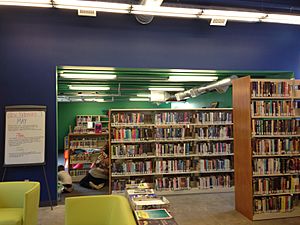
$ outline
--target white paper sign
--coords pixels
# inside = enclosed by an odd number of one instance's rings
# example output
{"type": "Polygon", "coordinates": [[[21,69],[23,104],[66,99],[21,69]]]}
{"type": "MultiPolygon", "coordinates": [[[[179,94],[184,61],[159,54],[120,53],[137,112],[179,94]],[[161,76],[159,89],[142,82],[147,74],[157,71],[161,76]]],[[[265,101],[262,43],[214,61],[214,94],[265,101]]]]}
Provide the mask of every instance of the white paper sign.
{"type": "Polygon", "coordinates": [[[12,165],[35,164],[41,164],[45,162],[45,111],[18,111],[6,111],[5,146],[5,150],[4,165],[12,165]]]}

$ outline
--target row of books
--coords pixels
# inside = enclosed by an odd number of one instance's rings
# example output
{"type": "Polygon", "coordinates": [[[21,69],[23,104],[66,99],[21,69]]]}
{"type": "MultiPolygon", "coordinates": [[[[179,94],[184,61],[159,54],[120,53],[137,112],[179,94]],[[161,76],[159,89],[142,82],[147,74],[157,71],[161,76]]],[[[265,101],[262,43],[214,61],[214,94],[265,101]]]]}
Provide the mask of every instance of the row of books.
{"type": "Polygon", "coordinates": [[[156,178],[155,181],[155,189],[158,190],[178,190],[189,189],[191,188],[190,183],[190,177],[163,177],[159,178],[156,178]]]}
{"type": "Polygon", "coordinates": [[[295,119],[277,120],[279,119],[273,120],[266,119],[264,120],[261,119],[257,120],[253,119],[252,122],[252,134],[255,135],[284,135],[297,134],[297,130],[299,133],[300,121],[295,119]]]}
{"type": "Polygon", "coordinates": [[[209,189],[224,188],[228,188],[232,187],[232,183],[233,181],[231,176],[229,175],[220,175],[218,176],[205,176],[197,177],[197,178],[195,182],[191,180],[192,178],[188,176],[184,177],[168,177],[156,178],[155,181],[155,189],[158,190],[179,190],[195,188],[202,189],[209,189]]]}
{"type": "Polygon", "coordinates": [[[163,156],[167,155],[172,156],[190,155],[194,154],[199,155],[219,154],[221,155],[233,153],[233,144],[230,142],[208,142],[200,143],[188,142],[183,143],[168,143],[164,144],[156,143],[151,143],[129,144],[115,144],[111,146],[112,152],[112,156],[117,157],[124,157],[147,156],[163,156]],[[152,150],[155,149],[155,152],[152,150]]]}
{"type": "MultiPolygon", "coordinates": [[[[228,188],[232,187],[233,183],[233,179],[231,175],[220,175],[216,176],[213,175],[211,176],[192,177],[188,176],[164,177],[159,177],[151,180],[150,182],[154,182],[154,189],[158,191],[169,191],[184,190],[188,190],[192,188],[203,189],[213,189],[228,188]]],[[[112,191],[120,191],[125,190],[126,186],[131,183],[139,183],[142,179],[138,178],[134,180],[126,179],[112,179],[112,191]]]]}
{"type": "Polygon", "coordinates": [[[159,160],[155,162],[155,172],[158,173],[167,173],[185,171],[198,171],[202,172],[211,171],[215,171],[230,170],[231,168],[231,161],[228,159],[214,159],[206,160],[202,159],[198,160],[194,159],[195,160],[188,159],[180,160],[174,159],[176,160],[159,160]]]}
{"type": "Polygon", "coordinates": [[[233,136],[233,128],[230,126],[211,126],[213,127],[197,128],[195,130],[195,137],[198,138],[202,139],[211,138],[232,138],[233,136]]]}
{"type": "Polygon", "coordinates": [[[287,173],[299,173],[300,171],[300,157],[296,157],[292,158],[257,158],[253,159],[253,174],[256,175],[280,174],[287,173]]]}
{"type": "Polygon", "coordinates": [[[170,144],[164,144],[156,143],[155,146],[155,155],[157,156],[170,155],[186,155],[195,154],[199,155],[216,154],[227,154],[232,153],[233,149],[233,146],[231,142],[225,143],[227,142],[206,143],[208,142],[202,143],[196,143],[196,144],[192,142],[191,143],[187,142],[188,143],[170,144]]]}
{"type": "Polygon", "coordinates": [[[286,196],[275,196],[269,197],[255,198],[254,201],[254,213],[265,213],[284,212],[289,212],[293,210],[294,209],[294,205],[299,201],[297,196],[292,196],[288,195],[286,196]]]}
{"type": "Polygon", "coordinates": [[[87,139],[76,139],[78,140],[72,139],[70,142],[70,146],[68,147],[73,149],[76,148],[95,148],[99,146],[100,146],[101,140],[98,138],[89,138],[87,139]]]}
{"type": "Polygon", "coordinates": [[[206,160],[202,159],[198,160],[184,159],[177,159],[173,160],[159,160],[154,162],[150,160],[146,161],[128,161],[120,163],[121,162],[115,161],[112,164],[112,174],[126,174],[128,173],[147,174],[158,173],[174,173],[179,172],[177,173],[184,172],[203,172],[218,171],[231,170],[231,161],[228,159],[214,159],[206,160]]]}
{"type": "Polygon", "coordinates": [[[112,130],[112,139],[115,140],[122,140],[141,139],[153,139],[153,131],[155,130],[148,128],[122,128],[118,129],[114,128],[112,130]]]}
{"type": "Polygon", "coordinates": [[[142,123],[140,124],[147,123],[152,123],[153,120],[152,119],[151,114],[147,114],[138,112],[122,112],[118,113],[112,113],[111,116],[111,123],[115,124],[122,123],[129,123],[127,124],[134,123],[142,123]]]}
{"type": "Polygon", "coordinates": [[[70,157],[70,164],[72,164],[74,162],[80,161],[84,161],[95,162],[96,161],[98,156],[99,156],[99,154],[89,153],[91,154],[85,153],[81,153],[77,154],[71,154],[70,157]]]}
{"type": "Polygon", "coordinates": [[[195,112],[183,111],[175,111],[173,112],[161,112],[155,113],[152,118],[152,115],[148,113],[132,112],[128,112],[112,113],[111,118],[111,123],[114,124],[158,124],[181,123],[232,123],[232,112],[224,111],[220,112],[198,111],[200,112],[194,111],[195,112]]]}
{"type": "Polygon", "coordinates": [[[252,97],[287,97],[291,96],[292,87],[291,82],[285,81],[252,81],[251,84],[251,89],[252,97]]]}
{"type": "Polygon", "coordinates": [[[118,129],[114,128],[112,131],[112,140],[137,140],[160,139],[167,139],[198,138],[202,139],[211,138],[232,138],[232,130],[233,132],[232,126],[212,126],[210,127],[196,128],[193,130],[190,128],[157,128],[154,130],[147,128],[122,128],[118,129]]]}
{"type": "Polygon", "coordinates": [[[173,156],[171,155],[177,156],[190,155],[194,154],[199,155],[219,154],[221,155],[233,153],[233,144],[230,142],[208,142],[200,143],[188,142],[183,143],[168,143],[164,144],[158,143],[151,143],[129,144],[115,144],[111,146],[112,156],[117,157],[124,157],[147,156],[167,156],[165,155],[173,156]],[[152,150],[155,149],[155,152],[152,150]]]}
{"type": "Polygon", "coordinates": [[[233,181],[232,177],[229,175],[221,175],[217,176],[198,177],[199,181],[198,188],[201,189],[206,189],[223,188],[228,188],[232,187],[233,181]]]}
{"type": "Polygon", "coordinates": [[[220,112],[205,112],[200,111],[202,112],[168,112],[156,113],[155,116],[155,121],[154,119],[155,124],[159,124],[178,123],[192,123],[205,124],[210,123],[208,124],[217,123],[232,123],[232,112],[226,112],[228,111],[220,112]]]}
{"type": "Polygon", "coordinates": [[[69,172],[71,176],[75,176],[86,175],[88,171],[88,169],[77,169],[75,170],[70,170],[70,172],[69,172]]]}
{"type": "Polygon", "coordinates": [[[252,140],[252,144],[253,154],[256,155],[274,155],[295,154],[300,154],[300,137],[296,137],[298,138],[288,138],[268,139],[254,139],[252,140]]]}
{"type": "Polygon", "coordinates": [[[76,118],[76,124],[79,125],[80,123],[87,122],[96,122],[100,121],[100,115],[77,115],[76,118]]]}
{"type": "Polygon", "coordinates": [[[253,190],[254,194],[265,194],[284,193],[288,193],[299,192],[300,190],[299,176],[292,176],[290,177],[279,177],[263,178],[259,178],[253,179],[253,190]]]}
{"type": "Polygon", "coordinates": [[[251,114],[255,116],[291,116],[295,115],[294,104],[295,103],[290,100],[267,100],[263,101],[252,101],[251,104],[251,114]]]}

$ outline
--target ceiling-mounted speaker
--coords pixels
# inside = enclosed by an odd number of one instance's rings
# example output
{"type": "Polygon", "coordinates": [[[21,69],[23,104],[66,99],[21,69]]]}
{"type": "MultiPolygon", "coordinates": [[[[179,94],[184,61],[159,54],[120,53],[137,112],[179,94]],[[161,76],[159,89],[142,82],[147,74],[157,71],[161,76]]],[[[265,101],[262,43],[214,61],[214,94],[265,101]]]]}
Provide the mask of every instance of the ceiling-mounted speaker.
{"type": "Polygon", "coordinates": [[[97,15],[95,10],[85,9],[78,9],[78,14],[79,16],[83,16],[96,17],[96,15],[97,15]]]}
{"type": "Polygon", "coordinates": [[[215,17],[217,18],[212,18],[210,24],[212,26],[226,26],[227,20],[228,19],[223,18],[219,18],[215,17]]]}
{"type": "Polygon", "coordinates": [[[136,20],[141,24],[146,25],[152,22],[152,21],[154,17],[155,16],[147,15],[135,15],[136,20]]]}

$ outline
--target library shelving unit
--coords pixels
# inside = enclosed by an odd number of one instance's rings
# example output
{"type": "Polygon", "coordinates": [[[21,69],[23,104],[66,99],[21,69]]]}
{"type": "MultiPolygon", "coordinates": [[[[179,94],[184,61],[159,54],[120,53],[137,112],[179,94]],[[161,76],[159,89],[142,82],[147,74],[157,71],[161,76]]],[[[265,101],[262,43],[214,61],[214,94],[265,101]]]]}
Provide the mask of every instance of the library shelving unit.
{"type": "MultiPolygon", "coordinates": [[[[79,182],[87,173],[91,166],[97,159],[100,154],[100,149],[108,144],[108,130],[104,127],[100,126],[100,130],[97,130],[97,124],[102,123],[101,118],[108,118],[108,116],[98,115],[80,115],[76,117],[76,125],[72,133],[71,128],[70,131],[67,142],[68,144],[68,166],[69,172],[72,178],[73,182],[79,182]]],[[[106,120],[107,125],[108,124],[108,120],[106,120]]]]}
{"type": "Polygon", "coordinates": [[[158,194],[166,195],[169,194],[179,194],[211,192],[226,192],[233,191],[233,139],[232,108],[206,108],[204,109],[142,109],[130,110],[118,109],[110,110],[110,139],[109,137],[111,167],[110,170],[110,193],[118,193],[124,191],[126,184],[144,182],[150,183],[154,187],[158,194]]]}
{"type": "Polygon", "coordinates": [[[300,216],[299,194],[300,194],[299,176],[300,170],[300,124],[299,101],[300,97],[299,92],[300,83],[296,80],[282,79],[251,79],[249,76],[233,80],[233,112],[234,132],[235,136],[234,141],[234,147],[235,159],[234,163],[235,175],[235,209],[251,220],[259,220],[300,216]]]}

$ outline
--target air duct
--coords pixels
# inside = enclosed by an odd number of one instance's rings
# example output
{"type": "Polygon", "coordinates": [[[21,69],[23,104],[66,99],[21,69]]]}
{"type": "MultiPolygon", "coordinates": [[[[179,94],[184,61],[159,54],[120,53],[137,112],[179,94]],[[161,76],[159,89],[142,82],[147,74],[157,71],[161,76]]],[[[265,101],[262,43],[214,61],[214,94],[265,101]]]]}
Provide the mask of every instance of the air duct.
{"type": "MultiPolygon", "coordinates": [[[[146,25],[152,22],[152,21],[154,17],[155,16],[149,15],[135,15],[136,20],[140,23],[144,25],[146,25]]],[[[146,6],[149,7],[158,7],[162,4],[163,0],[141,0],[140,5],[146,6]]]]}
{"type": "Polygon", "coordinates": [[[183,92],[176,93],[175,96],[177,101],[181,101],[192,97],[196,97],[203,93],[216,90],[217,92],[221,93],[225,93],[231,84],[233,79],[237,79],[238,77],[234,75],[232,76],[218,81],[213,83],[206,86],[194,88],[188,90],[183,92]]]}

